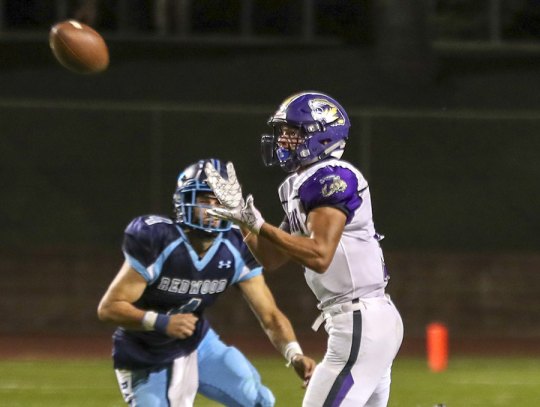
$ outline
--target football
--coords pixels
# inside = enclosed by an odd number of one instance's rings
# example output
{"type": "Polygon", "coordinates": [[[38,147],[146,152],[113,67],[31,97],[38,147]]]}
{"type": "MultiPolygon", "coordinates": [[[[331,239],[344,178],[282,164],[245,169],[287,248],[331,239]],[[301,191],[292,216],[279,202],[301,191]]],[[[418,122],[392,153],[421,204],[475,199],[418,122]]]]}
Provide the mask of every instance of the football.
{"type": "Polygon", "coordinates": [[[58,62],[71,71],[82,74],[94,74],[106,70],[109,64],[109,52],[106,42],[100,34],[87,25],[74,20],[68,20],[55,24],[51,29],[49,35],[49,44],[55,57],[58,62]]]}

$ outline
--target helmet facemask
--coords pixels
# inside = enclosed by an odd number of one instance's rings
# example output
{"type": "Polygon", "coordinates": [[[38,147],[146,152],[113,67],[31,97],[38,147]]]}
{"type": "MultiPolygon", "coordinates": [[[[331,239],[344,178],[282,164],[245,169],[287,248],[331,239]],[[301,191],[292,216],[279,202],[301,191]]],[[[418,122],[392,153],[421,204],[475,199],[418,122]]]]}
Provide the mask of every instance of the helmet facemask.
{"type": "Polygon", "coordinates": [[[300,127],[292,126],[284,122],[280,122],[273,125],[273,137],[275,148],[275,154],[282,168],[289,172],[296,171],[300,166],[300,158],[307,153],[306,136],[304,130],[300,127]]]}
{"type": "Polygon", "coordinates": [[[206,176],[204,172],[204,164],[209,160],[201,160],[196,164],[189,167],[182,173],[178,176],[177,187],[173,199],[175,217],[175,221],[190,228],[213,234],[230,230],[232,224],[228,221],[216,219],[205,214],[206,209],[216,206],[210,202],[217,201],[215,198],[211,189],[206,182],[206,176]]]}

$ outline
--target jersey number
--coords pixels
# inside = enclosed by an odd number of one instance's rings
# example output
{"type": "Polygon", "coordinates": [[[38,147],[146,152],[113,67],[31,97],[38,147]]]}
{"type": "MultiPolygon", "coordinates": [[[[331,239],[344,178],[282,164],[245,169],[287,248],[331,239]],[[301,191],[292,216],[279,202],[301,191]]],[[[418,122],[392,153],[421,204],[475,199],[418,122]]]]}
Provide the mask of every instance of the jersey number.
{"type": "Polygon", "coordinates": [[[173,315],[173,314],[190,313],[194,312],[200,305],[202,301],[202,299],[198,298],[192,298],[186,303],[179,307],[168,312],[168,314],[173,315]]]}
{"type": "Polygon", "coordinates": [[[159,216],[151,215],[144,220],[145,223],[150,226],[154,224],[160,223],[173,224],[173,221],[169,219],[159,216]]]}

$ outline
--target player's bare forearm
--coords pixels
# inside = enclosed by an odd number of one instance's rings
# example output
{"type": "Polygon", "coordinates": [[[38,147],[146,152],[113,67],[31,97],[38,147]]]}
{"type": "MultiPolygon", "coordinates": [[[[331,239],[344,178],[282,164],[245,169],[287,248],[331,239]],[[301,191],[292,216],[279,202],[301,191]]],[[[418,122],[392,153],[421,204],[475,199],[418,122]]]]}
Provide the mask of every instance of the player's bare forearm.
{"type": "Polygon", "coordinates": [[[269,339],[276,349],[281,352],[284,347],[289,343],[297,340],[290,322],[279,310],[266,321],[260,321],[269,339]]]}
{"type": "MultiPolygon", "coordinates": [[[[105,296],[98,308],[98,316],[100,320],[132,330],[143,330],[143,320],[144,316],[147,311],[139,309],[129,302],[123,301],[109,301],[105,296]]],[[[183,339],[192,335],[196,327],[197,317],[190,313],[185,314],[177,314],[170,317],[166,327],[166,334],[172,337],[183,339]]]]}
{"type": "Polygon", "coordinates": [[[141,275],[126,261],[125,261],[117,275],[110,285],[99,303],[97,312],[100,320],[134,330],[155,329],[169,336],[182,339],[186,338],[192,335],[195,330],[198,317],[190,313],[182,314],[177,314],[163,318],[164,324],[157,325],[158,314],[154,311],[150,310],[143,310],[133,305],[141,296],[148,284],[141,275]],[[154,318],[150,323],[147,319],[146,327],[144,321],[145,315],[151,316],[152,313],[154,318]]]}
{"type": "MultiPolygon", "coordinates": [[[[269,321],[260,321],[268,337],[274,346],[281,354],[286,354],[285,350],[289,344],[297,341],[293,328],[290,322],[284,314],[277,310],[269,321]]],[[[306,387],[312,375],[316,365],[316,362],[308,356],[307,356],[300,353],[293,356],[291,362],[292,365],[296,374],[302,379],[304,388],[306,387]]]]}
{"type": "Polygon", "coordinates": [[[98,316],[101,321],[122,326],[129,329],[142,329],[141,322],[145,312],[142,310],[125,301],[120,301],[110,300],[106,297],[103,298],[98,307],[98,316]]]}
{"type": "Polygon", "coordinates": [[[327,207],[321,207],[315,209],[309,214],[307,222],[307,228],[310,232],[310,236],[292,235],[268,223],[264,223],[259,232],[259,236],[269,241],[279,249],[283,251],[294,261],[318,273],[324,273],[328,268],[332,260],[343,231],[345,225],[346,217],[342,212],[336,209],[327,207]]]}
{"type": "Polygon", "coordinates": [[[282,250],[281,250],[271,242],[263,237],[250,232],[247,230],[242,229],[242,232],[245,238],[245,242],[256,259],[266,270],[271,271],[280,267],[289,261],[290,257],[282,250]]]}
{"type": "Polygon", "coordinates": [[[296,337],[291,323],[278,307],[272,294],[264,279],[262,274],[238,284],[246,300],[260,323],[262,328],[275,348],[282,353],[287,344],[296,341],[296,337]]]}
{"type": "Polygon", "coordinates": [[[265,239],[270,242],[277,248],[287,253],[290,259],[308,268],[320,273],[324,273],[330,264],[331,258],[325,257],[324,247],[322,247],[313,239],[309,237],[299,236],[294,236],[267,223],[265,223],[261,229],[259,237],[260,241],[265,239]]]}
{"type": "Polygon", "coordinates": [[[243,281],[239,285],[247,301],[274,347],[293,364],[295,371],[306,384],[311,376],[315,363],[311,358],[303,356],[298,344],[296,338],[292,325],[288,319],[277,306],[270,290],[266,284],[262,274],[249,280],[243,281]],[[299,354],[303,357],[295,359],[299,354]]]}
{"type": "Polygon", "coordinates": [[[288,343],[296,340],[292,325],[285,315],[280,311],[270,290],[266,283],[262,274],[238,284],[245,298],[273,345],[279,350],[288,343]]]}
{"type": "MultiPolygon", "coordinates": [[[[288,344],[297,341],[293,328],[289,320],[280,312],[279,312],[265,330],[269,338],[278,351],[283,354],[288,344]]],[[[291,362],[296,374],[303,380],[303,387],[306,387],[310,380],[316,365],[316,362],[308,356],[299,353],[292,357],[291,362]]]]}

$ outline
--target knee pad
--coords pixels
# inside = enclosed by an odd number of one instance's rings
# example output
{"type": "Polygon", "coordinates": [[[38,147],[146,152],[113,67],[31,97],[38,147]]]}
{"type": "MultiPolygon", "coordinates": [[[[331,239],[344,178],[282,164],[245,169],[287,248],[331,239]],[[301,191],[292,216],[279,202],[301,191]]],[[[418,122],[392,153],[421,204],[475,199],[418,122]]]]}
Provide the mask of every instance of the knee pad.
{"type": "Polygon", "coordinates": [[[260,374],[247,358],[237,349],[234,347],[228,347],[225,358],[226,362],[236,367],[235,371],[242,379],[241,387],[243,394],[245,397],[246,406],[263,407],[273,407],[275,403],[275,398],[271,390],[262,384],[260,374]],[[246,363],[239,363],[242,359],[246,363]]]}
{"type": "Polygon", "coordinates": [[[218,357],[214,358],[209,366],[209,371],[200,375],[200,384],[199,391],[205,396],[228,406],[239,407],[274,407],[275,399],[271,391],[266,387],[262,385],[260,376],[255,368],[239,350],[233,347],[228,347],[221,351],[218,357]]]}

